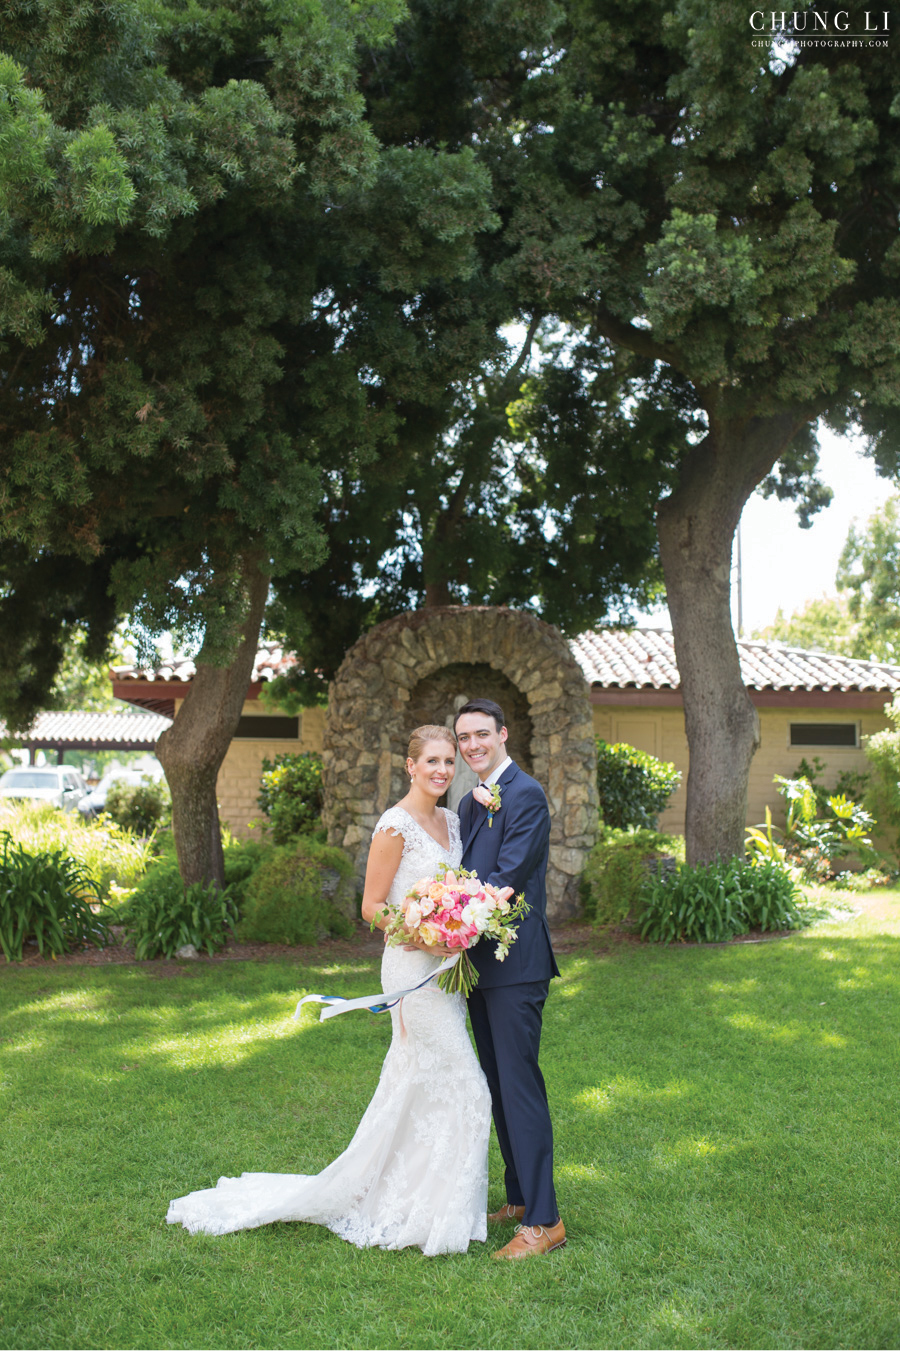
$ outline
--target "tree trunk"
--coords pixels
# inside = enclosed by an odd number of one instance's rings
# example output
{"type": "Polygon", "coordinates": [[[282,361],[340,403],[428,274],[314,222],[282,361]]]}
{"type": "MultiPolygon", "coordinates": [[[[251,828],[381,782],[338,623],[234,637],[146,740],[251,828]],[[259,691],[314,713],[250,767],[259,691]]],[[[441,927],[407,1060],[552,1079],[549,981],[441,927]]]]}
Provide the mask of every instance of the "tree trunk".
{"type": "Polygon", "coordinates": [[[269,578],[259,570],[257,559],[244,559],[244,571],[248,601],[245,617],[236,633],[234,656],[228,667],[214,666],[204,660],[201,648],[191,686],[173,724],[160,737],[155,750],[164,768],[172,798],[173,830],[181,878],[186,886],[195,882],[224,884],[224,869],[216,790],[217,775],[235,733],[251,678],[269,586],[269,578]]]}
{"type": "Polygon", "coordinates": [[[676,490],[659,504],[658,533],[684,706],[690,763],[687,786],[686,853],[690,864],[743,854],[750,764],[759,743],[759,718],[742,681],[730,610],[731,561],[734,536],[745,502],[786,448],[803,419],[788,414],[739,424],[711,422],[707,438],[690,453],[676,490]]]}

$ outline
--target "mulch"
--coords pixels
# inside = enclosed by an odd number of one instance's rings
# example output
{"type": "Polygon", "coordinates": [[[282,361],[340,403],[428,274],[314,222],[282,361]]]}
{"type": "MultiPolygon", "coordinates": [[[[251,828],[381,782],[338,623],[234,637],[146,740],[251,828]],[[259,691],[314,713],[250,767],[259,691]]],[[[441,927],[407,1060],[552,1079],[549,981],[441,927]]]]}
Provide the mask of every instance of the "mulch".
{"type": "MultiPolygon", "coordinates": [[[[383,941],[360,923],[350,938],[323,940],[314,946],[296,946],[267,943],[242,943],[232,940],[212,956],[202,953],[196,959],[178,960],[160,958],[138,962],[131,946],[124,941],[122,930],[112,927],[113,942],[103,948],[89,947],[54,958],[42,957],[34,943],[27,943],[23,961],[16,963],[0,962],[0,971],[30,967],[138,965],[161,977],[185,974],[200,967],[239,961],[276,961],[318,966],[377,957],[383,949],[383,941]]],[[[627,944],[642,942],[636,932],[626,926],[600,929],[578,918],[550,929],[554,951],[558,956],[581,950],[599,954],[627,944]]],[[[789,936],[793,930],[774,932],[753,931],[729,940],[727,945],[774,941],[789,936]]],[[[674,944],[673,948],[726,945],[722,944],[674,944]]]]}

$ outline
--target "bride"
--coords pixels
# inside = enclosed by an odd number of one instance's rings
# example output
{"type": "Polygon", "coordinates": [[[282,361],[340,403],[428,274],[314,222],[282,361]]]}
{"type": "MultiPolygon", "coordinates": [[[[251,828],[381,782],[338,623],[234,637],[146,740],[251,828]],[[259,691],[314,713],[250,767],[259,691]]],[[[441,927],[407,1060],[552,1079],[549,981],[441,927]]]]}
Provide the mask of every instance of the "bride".
{"type": "MultiPolygon", "coordinates": [[[[245,1173],[239,1178],[220,1178],[216,1188],[194,1192],[172,1202],[166,1219],[192,1231],[220,1234],[280,1221],[301,1221],[323,1225],[358,1247],[420,1247],[426,1255],[465,1251],[471,1239],[486,1239],[487,1153],[491,1114],[490,1094],[468,1037],[464,996],[442,992],[435,982],[401,1000],[391,1011],[392,1039],[375,1093],[348,1148],[318,1175],[245,1173]]],[[[416,880],[432,874],[441,862],[457,868],[462,856],[458,816],[436,805],[454,775],[456,740],[449,728],[431,725],[417,728],[410,736],[406,766],[411,783],[407,795],[382,815],[374,830],[366,873],[362,917],[383,927],[385,901],[397,906],[416,880]]],[[[403,948],[385,947],[382,963],[382,986],[385,992],[417,985],[439,966],[448,952],[417,941],[403,948]]]]}

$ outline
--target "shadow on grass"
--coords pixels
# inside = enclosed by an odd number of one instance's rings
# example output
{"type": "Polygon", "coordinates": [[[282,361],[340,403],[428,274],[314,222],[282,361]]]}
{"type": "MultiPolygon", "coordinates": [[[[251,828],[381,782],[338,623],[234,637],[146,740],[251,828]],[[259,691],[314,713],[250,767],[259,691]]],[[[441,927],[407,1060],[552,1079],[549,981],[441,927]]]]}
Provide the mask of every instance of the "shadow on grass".
{"type": "MultiPolygon", "coordinates": [[[[279,1226],[215,1242],[162,1228],[169,1197],[244,1170],[316,1172],[346,1146],[372,1093],[391,1034],[388,1017],[356,1013],[320,1025],[311,1011],[299,1025],[290,1016],[304,989],[353,995],[378,990],[378,962],[337,970],[251,964],[203,969],[167,981],[138,968],[85,968],[11,973],[0,985],[5,1014],[0,1044],[8,1147],[16,1151],[9,1213],[26,1235],[34,1231],[86,1263],[99,1234],[129,1254],[127,1269],[108,1258],[107,1285],[135,1277],[133,1325],[149,1344],[287,1344],[299,1317],[317,1311],[304,1344],[409,1345],[888,1345],[898,1329],[872,1301],[896,1267],[900,1173],[896,1145],[900,937],[862,936],[834,928],[763,945],[665,950],[627,945],[602,955],[566,955],[546,1008],[542,1058],[555,1123],[558,1190],[572,1245],[548,1263],[498,1272],[479,1250],[436,1266],[413,1254],[355,1253],[328,1234],[279,1226]],[[205,1289],[212,1273],[238,1309],[269,1298],[267,1317],[245,1311],[239,1340],[205,1289]],[[158,1313],[158,1285],[183,1271],[195,1306],[158,1313]],[[424,1336],[415,1306],[438,1290],[445,1323],[424,1336]],[[400,1271],[410,1284],[387,1299],[384,1281],[400,1271]],[[356,1303],[340,1302],[349,1280],[356,1303]]],[[[25,1321],[62,1345],[71,1284],[37,1265],[25,1321]],[[60,1309],[56,1333],[40,1322],[43,1300],[60,1309]]],[[[491,1201],[503,1200],[495,1148],[491,1201]]],[[[79,1344],[104,1344],[93,1323],[79,1344]]],[[[121,1325],[105,1344],[127,1344],[121,1325]]]]}

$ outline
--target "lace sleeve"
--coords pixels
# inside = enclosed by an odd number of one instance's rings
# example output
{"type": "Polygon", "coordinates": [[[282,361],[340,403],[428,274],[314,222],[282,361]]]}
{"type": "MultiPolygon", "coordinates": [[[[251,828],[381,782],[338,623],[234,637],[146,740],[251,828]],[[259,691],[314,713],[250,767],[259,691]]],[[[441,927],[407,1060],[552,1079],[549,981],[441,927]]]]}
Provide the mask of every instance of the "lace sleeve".
{"type": "Polygon", "coordinates": [[[395,806],[390,808],[382,814],[373,831],[373,840],[377,833],[382,832],[400,835],[403,839],[403,855],[409,851],[408,828],[407,824],[409,819],[401,809],[395,806]]]}

